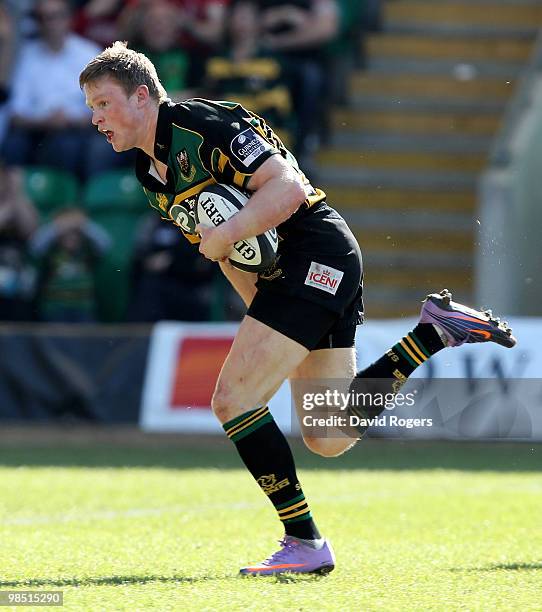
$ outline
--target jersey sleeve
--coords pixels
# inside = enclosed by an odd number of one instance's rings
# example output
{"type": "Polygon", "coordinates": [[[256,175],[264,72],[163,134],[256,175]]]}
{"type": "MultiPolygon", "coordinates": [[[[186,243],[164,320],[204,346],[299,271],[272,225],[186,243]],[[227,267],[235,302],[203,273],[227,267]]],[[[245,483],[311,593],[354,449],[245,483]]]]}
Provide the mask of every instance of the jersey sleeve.
{"type": "Polygon", "coordinates": [[[234,184],[240,188],[246,188],[250,178],[263,163],[271,156],[281,152],[268,137],[269,128],[260,118],[246,110],[239,104],[223,102],[215,102],[204,115],[202,128],[208,157],[209,169],[217,181],[228,184],[234,184]]]}

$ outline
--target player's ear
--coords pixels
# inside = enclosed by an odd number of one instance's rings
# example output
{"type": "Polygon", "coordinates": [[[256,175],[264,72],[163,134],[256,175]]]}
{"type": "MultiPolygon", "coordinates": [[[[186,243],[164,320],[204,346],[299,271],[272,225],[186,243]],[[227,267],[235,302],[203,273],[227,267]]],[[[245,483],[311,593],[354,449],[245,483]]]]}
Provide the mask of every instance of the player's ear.
{"type": "Polygon", "coordinates": [[[149,88],[145,85],[139,85],[136,90],[138,105],[142,106],[146,103],[147,103],[150,97],[149,88]]]}

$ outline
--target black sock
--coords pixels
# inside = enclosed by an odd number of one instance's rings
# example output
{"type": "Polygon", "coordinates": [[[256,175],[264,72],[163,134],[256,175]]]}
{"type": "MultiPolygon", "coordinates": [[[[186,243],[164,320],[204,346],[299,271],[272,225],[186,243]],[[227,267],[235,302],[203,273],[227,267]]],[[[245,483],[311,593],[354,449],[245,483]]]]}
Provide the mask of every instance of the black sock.
{"type": "MultiPolygon", "coordinates": [[[[418,323],[416,327],[391,348],[380,358],[365,369],[357,373],[351,389],[358,392],[364,392],[384,394],[396,394],[415,369],[437,352],[445,348],[445,344],[432,324],[426,324],[418,323]],[[364,384],[363,379],[367,379],[364,384]]],[[[367,410],[363,410],[351,405],[348,409],[349,413],[364,419],[376,417],[384,411],[385,405],[373,406],[367,410]]],[[[362,425],[357,428],[360,433],[365,433],[366,426],[362,425]]]]}
{"type": "Polygon", "coordinates": [[[244,413],[223,425],[225,432],[234,443],[244,463],[259,485],[275,507],[288,535],[304,539],[319,539],[320,535],[311,515],[309,508],[297,477],[292,453],[285,437],[276,424],[267,406],[244,413]]]}
{"type": "Polygon", "coordinates": [[[416,327],[385,353],[382,357],[365,369],[357,373],[356,378],[395,379],[401,382],[405,382],[415,369],[433,355],[445,347],[443,342],[438,333],[432,324],[418,324],[416,327]]]}

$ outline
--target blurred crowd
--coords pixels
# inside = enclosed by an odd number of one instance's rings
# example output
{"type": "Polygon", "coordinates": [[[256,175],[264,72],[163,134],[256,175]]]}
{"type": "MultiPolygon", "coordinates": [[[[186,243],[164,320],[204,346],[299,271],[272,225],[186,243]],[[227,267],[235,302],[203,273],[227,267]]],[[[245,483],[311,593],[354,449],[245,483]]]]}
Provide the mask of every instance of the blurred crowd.
{"type": "Polygon", "coordinates": [[[379,0],[0,0],[0,320],[75,322],[107,320],[154,321],[165,319],[201,320],[237,318],[242,310],[214,266],[199,256],[174,227],[149,214],[139,196],[133,195],[129,181],[134,152],[117,155],[90,123],[89,113],[78,85],[78,73],[91,58],[114,40],[124,40],[151,58],[170,97],[177,101],[193,96],[237,100],[269,121],[297,156],[305,171],[312,173],[314,152],[329,138],[329,107],[346,103],[348,76],[354,66],[363,64],[362,42],[365,31],[379,28],[379,0]]]}

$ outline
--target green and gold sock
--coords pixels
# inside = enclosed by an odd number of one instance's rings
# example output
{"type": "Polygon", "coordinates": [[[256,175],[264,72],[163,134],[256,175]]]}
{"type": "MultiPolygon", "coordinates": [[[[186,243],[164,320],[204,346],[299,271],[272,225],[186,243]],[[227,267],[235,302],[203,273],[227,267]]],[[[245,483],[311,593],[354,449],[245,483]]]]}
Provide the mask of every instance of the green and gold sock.
{"type": "Polygon", "coordinates": [[[387,351],[382,357],[367,368],[356,375],[357,378],[390,379],[404,383],[413,371],[433,355],[446,347],[432,324],[418,324],[415,328],[387,351]]]}
{"type": "MultiPolygon", "coordinates": [[[[440,335],[432,324],[418,324],[414,329],[388,350],[385,354],[372,364],[363,370],[357,373],[351,389],[373,393],[386,394],[396,394],[414,371],[418,367],[433,355],[445,347],[440,335]],[[366,379],[365,388],[360,380],[366,379]]],[[[348,413],[364,419],[371,418],[377,416],[383,412],[385,407],[381,405],[364,410],[356,406],[349,406],[348,413]]],[[[363,433],[367,427],[361,426],[358,430],[363,433]]]]}
{"type": "Polygon", "coordinates": [[[296,474],[294,460],[288,442],[276,424],[268,408],[264,406],[245,413],[231,420],[223,425],[225,432],[235,445],[241,458],[263,491],[267,495],[277,511],[279,518],[283,523],[287,535],[309,540],[314,540],[320,537],[296,474]]]}

